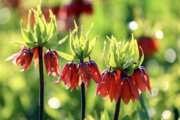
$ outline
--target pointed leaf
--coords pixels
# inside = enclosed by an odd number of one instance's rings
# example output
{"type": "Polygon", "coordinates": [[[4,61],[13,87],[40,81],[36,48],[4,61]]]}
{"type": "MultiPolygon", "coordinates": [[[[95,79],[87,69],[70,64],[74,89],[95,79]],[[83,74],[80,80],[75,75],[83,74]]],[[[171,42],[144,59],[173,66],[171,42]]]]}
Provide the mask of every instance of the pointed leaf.
{"type": "Polygon", "coordinates": [[[59,51],[57,51],[58,55],[67,60],[71,61],[75,58],[73,56],[59,51]]]}

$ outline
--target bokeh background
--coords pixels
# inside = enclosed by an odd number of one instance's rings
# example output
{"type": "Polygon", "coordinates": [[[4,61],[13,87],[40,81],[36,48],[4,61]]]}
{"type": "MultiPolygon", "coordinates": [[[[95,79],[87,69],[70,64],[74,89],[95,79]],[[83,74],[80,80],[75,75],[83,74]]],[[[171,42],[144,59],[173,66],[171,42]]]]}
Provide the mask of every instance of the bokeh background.
{"type": "MultiPolygon", "coordinates": [[[[95,24],[90,34],[90,38],[100,35],[96,45],[90,57],[95,60],[98,65],[101,72],[106,69],[102,63],[101,57],[104,44],[104,40],[108,42],[106,36],[114,35],[119,41],[124,40],[130,40],[132,32],[135,38],[148,37],[156,39],[157,49],[152,55],[145,55],[145,59],[143,63],[150,77],[152,93],[146,92],[144,95],[145,102],[147,106],[150,117],[154,120],[166,119],[169,120],[176,120],[179,118],[180,110],[180,48],[180,0],[93,0],[88,2],[92,3],[93,12],[91,15],[85,14],[81,14],[78,18],[79,24],[84,26],[85,32],[90,27],[92,22],[95,24]]],[[[0,120],[37,120],[39,115],[38,105],[39,85],[39,80],[38,67],[34,68],[32,64],[30,69],[24,72],[20,72],[20,67],[14,65],[10,62],[6,62],[5,59],[20,50],[20,46],[15,44],[10,44],[10,41],[23,40],[20,29],[20,22],[22,18],[24,22],[29,8],[35,7],[40,2],[36,0],[0,0],[0,120]],[[16,5],[11,3],[15,1],[19,1],[16,5]]],[[[49,78],[45,73],[45,120],[80,120],[81,112],[80,87],[76,90],[72,91],[70,89],[66,89],[63,83],[56,85],[52,83],[57,80],[57,77],[50,76],[49,78]]],[[[86,91],[86,116],[99,120],[105,109],[112,120],[115,107],[115,100],[111,103],[109,99],[102,99],[99,95],[95,97],[96,85],[92,80],[89,87],[86,91]]],[[[140,119],[137,109],[139,105],[138,100],[134,104],[131,102],[126,106],[122,101],[121,106],[121,110],[119,119],[126,119],[128,114],[130,119],[135,120],[140,119]]],[[[63,0],[42,0],[42,8],[60,8],[65,4],[70,3],[73,1],[63,0]]],[[[70,53],[68,40],[61,45],[57,45],[56,49],[68,53],[70,53]]],[[[61,38],[69,34],[69,29],[65,30],[59,29],[59,34],[61,38]]],[[[62,68],[68,61],[60,57],[59,61],[62,68]]],[[[58,22],[58,26],[61,27],[62,22],[58,22]]],[[[152,49],[150,44],[146,46],[152,49]]]]}

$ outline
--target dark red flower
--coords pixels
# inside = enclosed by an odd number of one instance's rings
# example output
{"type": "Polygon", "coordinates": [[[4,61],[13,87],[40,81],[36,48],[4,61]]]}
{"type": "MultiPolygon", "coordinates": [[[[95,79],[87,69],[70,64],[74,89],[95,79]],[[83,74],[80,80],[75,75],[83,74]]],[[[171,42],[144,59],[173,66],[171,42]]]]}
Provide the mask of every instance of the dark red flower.
{"type": "Polygon", "coordinates": [[[132,76],[132,77],[135,81],[138,87],[141,92],[145,92],[146,91],[146,87],[150,92],[151,93],[150,83],[148,75],[146,72],[145,68],[142,66],[139,67],[139,68],[135,70],[132,76]]]}
{"type": "Polygon", "coordinates": [[[20,52],[19,50],[19,52],[14,54],[10,57],[6,59],[6,61],[11,60],[13,60],[13,63],[19,66],[23,66],[22,67],[21,71],[25,71],[30,67],[33,56],[33,52],[30,48],[24,47],[23,46],[20,52]]]}
{"type": "Polygon", "coordinates": [[[121,97],[125,104],[128,104],[131,99],[134,103],[136,98],[138,101],[139,99],[139,91],[140,89],[143,93],[146,89],[147,88],[151,93],[149,78],[144,67],[140,67],[130,76],[126,74],[126,73],[121,70],[118,70],[111,72],[107,70],[105,70],[102,74],[102,82],[99,83],[97,87],[96,94],[96,95],[99,93],[103,99],[108,96],[112,102],[114,98],[115,99],[117,103],[121,97]]]}
{"type": "Polygon", "coordinates": [[[10,6],[14,8],[15,8],[19,7],[21,0],[3,0],[4,4],[8,6],[10,6]]]}
{"type": "MultiPolygon", "coordinates": [[[[138,39],[138,44],[143,50],[144,54],[148,56],[152,56],[153,54],[159,50],[159,45],[158,41],[154,38],[150,37],[142,37],[138,39]]],[[[140,51],[140,55],[141,53],[142,55],[141,50],[138,50],[140,51]]]]}
{"type": "Polygon", "coordinates": [[[78,68],[77,64],[73,62],[68,62],[70,63],[67,63],[64,67],[60,76],[58,79],[59,80],[55,82],[56,84],[62,81],[64,81],[64,83],[68,89],[70,86],[72,90],[73,89],[78,86],[79,82],[79,77],[78,68]]]}
{"type": "Polygon", "coordinates": [[[47,51],[44,56],[45,65],[48,76],[49,75],[55,74],[56,75],[60,74],[60,68],[58,58],[57,52],[55,51],[47,51]]]}
{"type": "Polygon", "coordinates": [[[91,74],[92,77],[96,83],[100,83],[102,78],[100,72],[96,63],[94,62],[96,61],[91,60],[88,64],[88,69],[91,74]]]}
{"type": "Polygon", "coordinates": [[[92,4],[90,2],[84,1],[76,1],[74,2],[73,2],[63,6],[60,10],[59,12],[59,16],[65,19],[66,18],[72,16],[79,16],[84,13],[88,14],[92,14],[93,13],[92,4]]]}
{"type": "Polygon", "coordinates": [[[57,20],[58,28],[59,30],[64,31],[71,29],[74,29],[74,19],[77,23],[78,25],[78,18],[81,17],[79,16],[83,14],[92,15],[93,11],[92,4],[90,2],[86,1],[82,0],[84,1],[75,1],[66,5],[62,6],[59,12],[59,19],[57,20]]]}
{"type": "Polygon", "coordinates": [[[58,83],[62,81],[63,80],[65,85],[67,86],[65,87],[71,87],[71,89],[73,89],[79,85],[81,85],[82,81],[85,85],[87,89],[88,87],[91,79],[92,77],[95,81],[95,82],[99,83],[101,80],[101,78],[99,70],[95,62],[93,61],[89,61],[91,62],[81,62],[78,64],[77,64],[73,62],[69,62],[68,65],[67,63],[63,69],[57,82],[54,83],[58,83]]]}

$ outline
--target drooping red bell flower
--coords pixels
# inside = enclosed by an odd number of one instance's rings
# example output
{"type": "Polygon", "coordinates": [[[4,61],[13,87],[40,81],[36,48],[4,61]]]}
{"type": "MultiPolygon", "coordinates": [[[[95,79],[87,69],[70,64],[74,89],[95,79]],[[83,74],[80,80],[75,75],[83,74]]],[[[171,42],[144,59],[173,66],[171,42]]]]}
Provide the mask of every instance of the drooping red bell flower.
{"type": "MultiPolygon", "coordinates": [[[[142,48],[145,55],[147,56],[151,56],[156,52],[159,50],[159,45],[158,41],[154,38],[150,37],[142,37],[138,39],[138,45],[142,48]]],[[[140,54],[142,54],[140,49],[139,52],[140,50],[140,54]]]]}
{"type": "Polygon", "coordinates": [[[23,66],[22,67],[21,71],[25,71],[30,67],[33,56],[33,51],[29,48],[23,46],[19,52],[14,54],[10,57],[6,59],[6,61],[11,60],[13,60],[13,63],[19,66],[23,66]]]}
{"type": "Polygon", "coordinates": [[[105,70],[102,74],[102,83],[101,81],[99,85],[98,83],[96,94],[96,96],[99,92],[102,97],[102,98],[106,98],[104,97],[109,96],[110,100],[112,101],[114,99],[116,90],[117,80],[116,74],[113,72],[111,72],[107,70],[105,70]]]}
{"type": "Polygon", "coordinates": [[[113,99],[115,99],[117,103],[118,101],[121,97],[125,104],[128,104],[131,99],[134,103],[136,98],[138,101],[139,99],[139,90],[143,91],[144,93],[147,87],[150,92],[151,92],[150,84],[148,75],[147,74],[145,68],[141,67],[139,67],[139,68],[135,70],[133,74],[130,76],[121,70],[118,70],[110,72],[111,71],[105,70],[102,74],[102,82],[98,84],[97,91],[96,89],[96,94],[100,94],[102,98],[109,96],[110,100],[113,101],[113,99]]]}
{"type": "Polygon", "coordinates": [[[67,63],[63,69],[61,74],[57,81],[54,83],[60,83],[58,82],[64,81],[64,85],[65,84],[67,88],[70,87],[71,87],[72,91],[75,87],[76,89],[78,85],[81,85],[82,81],[85,85],[87,89],[88,87],[91,79],[92,77],[95,81],[95,82],[99,83],[101,80],[101,76],[98,68],[95,62],[93,61],[89,61],[91,62],[81,62],[78,64],[77,64],[73,62],[71,62],[67,63]]]}
{"type": "Polygon", "coordinates": [[[151,91],[149,77],[144,67],[142,66],[141,66],[135,70],[132,76],[133,79],[136,83],[138,87],[141,92],[145,92],[146,91],[146,87],[150,92],[151,94],[151,91]]]}
{"type": "Polygon", "coordinates": [[[60,74],[60,68],[58,60],[58,56],[56,51],[47,51],[44,56],[45,65],[46,69],[48,75],[52,75],[52,74],[56,75],[60,74]]]}

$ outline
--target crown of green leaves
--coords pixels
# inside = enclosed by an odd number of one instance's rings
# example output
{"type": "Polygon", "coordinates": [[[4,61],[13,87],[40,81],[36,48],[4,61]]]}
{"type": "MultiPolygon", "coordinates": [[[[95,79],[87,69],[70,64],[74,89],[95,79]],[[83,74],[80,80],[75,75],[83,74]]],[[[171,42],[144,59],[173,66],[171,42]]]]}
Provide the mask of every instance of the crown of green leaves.
{"type": "Polygon", "coordinates": [[[93,49],[95,45],[98,38],[98,36],[94,37],[96,38],[90,39],[89,40],[88,36],[93,26],[93,23],[87,33],[84,32],[83,27],[81,27],[81,31],[79,31],[79,29],[76,23],[74,21],[75,27],[75,28],[72,32],[71,31],[69,36],[70,43],[70,47],[72,54],[72,55],[67,54],[62,52],[58,52],[60,56],[68,60],[73,60],[78,59],[82,60],[89,56],[93,49]]]}
{"type": "MultiPolygon", "coordinates": [[[[21,30],[23,37],[25,41],[14,41],[10,43],[17,43],[30,48],[33,48],[37,46],[41,46],[45,47],[49,49],[53,46],[56,45],[58,45],[57,39],[58,40],[57,34],[58,36],[58,32],[57,28],[55,14],[54,16],[51,10],[49,10],[49,12],[50,22],[46,22],[46,20],[41,10],[40,4],[39,6],[38,4],[37,9],[38,10],[32,9],[29,10],[28,21],[27,28],[24,28],[23,25],[23,21],[21,21],[21,30]],[[33,26],[31,23],[31,22],[32,12],[34,15],[34,19],[35,21],[33,26]]],[[[59,43],[62,43],[66,40],[64,39],[59,43]]]]}
{"type": "Polygon", "coordinates": [[[103,61],[106,66],[110,66],[113,70],[120,69],[124,71],[129,75],[133,74],[135,68],[136,70],[142,63],[144,59],[144,55],[142,49],[140,48],[142,52],[142,54],[140,58],[137,42],[134,38],[133,35],[131,41],[127,41],[123,40],[124,41],[117,42],[116,38],[112,36],[111,38],[107,37],[107,38],[110,42],[109,49],[110,50],[106,51],[106,41],[104,44],[103,57],[103,61]]]}

